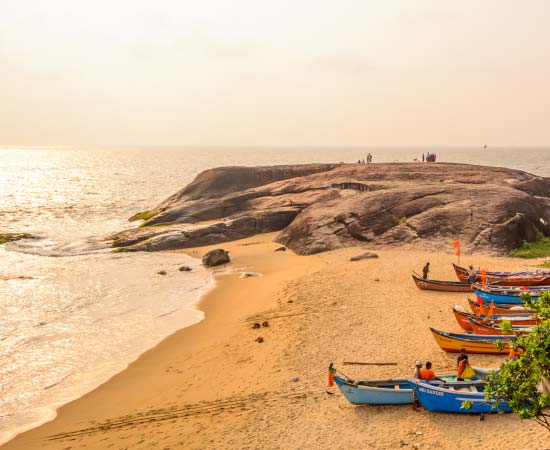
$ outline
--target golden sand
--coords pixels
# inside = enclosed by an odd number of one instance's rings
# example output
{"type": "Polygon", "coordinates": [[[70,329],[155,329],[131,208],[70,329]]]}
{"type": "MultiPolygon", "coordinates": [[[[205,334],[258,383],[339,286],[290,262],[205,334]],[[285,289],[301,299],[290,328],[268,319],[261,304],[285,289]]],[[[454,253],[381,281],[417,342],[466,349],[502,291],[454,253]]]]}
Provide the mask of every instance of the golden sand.
{"type": "MultiPolygon", "coordinates": [[[[416,359],[432,360],[436,373],[454,371],[456,355],[443,353],[433,339],[427,326],[460,332],[450,309],[455,304],[467,305],[466,294],[418,291],[410,276],[412,270],[420,271],[426,261],[431,261],[432,278],[453,280],[452,254],[435,254],[408,249],[376,251],[380,258],[353,262],[348,259],[366,250],[355,247],[302,258],[290,252],[277,252],[272,233],[224,245],[233,259],[226,272],[218,270],[216,286],[206,295],[199,307],[206,312],[205,320],[172,335],[106,383],[85,396],[61,408],[56,419],[9,442],[3,449],[263,449],[384,449],[407,448],[436,449],[550,449],[550,433],[532,422],[522,422],[514,415],[487,415],[483,422],[476,416],[414,412],[410,406],[353,406],[346,401],[337,389],[327,389],[327,367],[330,361],[352,377],[392,377],[409,374],[416,359]],[[346,361],[395,362],[396,366],[341,366],[346,361]],[[263,277],[239,278],[244,271],[263,273],[263,277]],[[252,323],[268,321],[269,326],[252,329],[252,323]]],[[[516,270],[526,266],[525,261],[475,256],[462,261],[501,270],[516,270]]],[[[504,359],[500,356],[472,355],[473,366],[495,367],[504,359]]],[[[191,256],[201,256],[209,247],[187,251],[191,256]]]]}

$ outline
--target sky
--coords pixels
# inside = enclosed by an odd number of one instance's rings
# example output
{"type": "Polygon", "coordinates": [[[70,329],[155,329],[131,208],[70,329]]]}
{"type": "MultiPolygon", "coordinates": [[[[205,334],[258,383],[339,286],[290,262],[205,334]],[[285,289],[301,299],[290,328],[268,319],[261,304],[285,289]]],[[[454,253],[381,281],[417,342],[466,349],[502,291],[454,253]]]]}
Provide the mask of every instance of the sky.
{"type": "Polygon", "coordinates": [[[550,26],[550,2],[543,0],[383,0],[182,0],[176,1],[160,0],[1,0],[0,5],[0,145],[303,145],[371,145],[376,146],[441,145],[550,146],[550,26]]]}

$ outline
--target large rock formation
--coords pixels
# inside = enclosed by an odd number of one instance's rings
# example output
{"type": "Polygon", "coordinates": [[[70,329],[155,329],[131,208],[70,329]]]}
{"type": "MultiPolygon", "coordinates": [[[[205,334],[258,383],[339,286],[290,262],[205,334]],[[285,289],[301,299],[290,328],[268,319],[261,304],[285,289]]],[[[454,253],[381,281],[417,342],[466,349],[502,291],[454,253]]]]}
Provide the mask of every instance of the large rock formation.
{"type": "Polygon", "coordinates": [[[323,164],[248,168],[244,167],[219,168],[203,172],[189,185],[151,210],[133,216],[147,220],[138,228],[113,235],[113,245],[124,251],[149,251],[182,248],[225,242],[265,232],[281,231],[276,240],[300,254],[311,254],[364,242],[372,246],[410,244],[436,249],[455,239],[460,239],[464,250],[503,253],[517,247],[523,240],[534,241],[539,233],[550,234],[550,180],[512,169],[443,163],[395,163],[391,164],[323,164]]]}

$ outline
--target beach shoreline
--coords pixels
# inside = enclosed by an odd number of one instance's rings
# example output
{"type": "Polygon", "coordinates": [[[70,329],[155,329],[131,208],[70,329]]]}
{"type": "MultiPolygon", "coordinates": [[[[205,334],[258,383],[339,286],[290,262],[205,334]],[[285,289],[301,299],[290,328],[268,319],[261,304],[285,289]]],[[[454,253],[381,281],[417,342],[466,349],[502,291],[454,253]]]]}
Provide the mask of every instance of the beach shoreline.
{"type": "MultiPolygon", "coordinates": [[[[287,252],[275,252],[274,233],[216,246],[185,250],[196,258],[212,247],[228,248],[233,262],[225,269],[216,269],[216,283],[196,306],[205,313],[205,320],[172,334],[97,389],[60,408],[54,420],[20,435],[1,449],[133,448],[242,449],[349,448],[413,448],[454,449],[459,439],[465,447],[542,449],[547,432],[530,422],[522,422],[513,415],[490,415],[482,423],[476,416],[431,414],[424,411],[413,413],[409,407],[352,407],[337,390],[326,390],[327,363],[334,361],[339,369],[344,360],[396,362],[396,366],[375,366],[366,370],[356,366],[344,369],[350,376],[387,377],[407,374],[417,358],[434,361],[436,372],[454,371],[455,355],[446,354],[437,347],[428,330],[428,325],[451,331],[458,329],[449,309],[456,303],[465,303],[466,294],[419,291],[410,278],[411,269],[419,270],[427,259],[432,263],[433,278],[452,279],[451,255],[408,249],[376,250],[380,258],[350,263],[349,258],[366,250],[360,246],[304,257],[287,252]],[[240,278],[241,272],[261,272],[261,277],[240,278]],[[507,438],[512,431],[515,437],[513,448],[507,438]],[[260,329],[252,329],[252,322],[260,323],[260,329]]],[[[462,259],[506,271],[526,265],[524,261],[476,255],[462,259]]],[[[472,364],[487,367],[498,365],[503,357],[474,355],[472,364]]]]}
{"type": "MultiPolygon", "coordinates": [[[[89,404],[88,397],[93,396],[94,392],[113,382],[124,373],[137,364],[150,353],[155,353],[164,345],[166,340],[185,340],[190,345],[185,335],[178,339],[176,335],[183,333],[195,334],[194,327],[204,323],[207,318],[218,320],[225,314],[218,315],[218,311],[220,302],[216,290],[225,287],[224,278],[238,278],[242,272],[245,272],[250,260],[245,257],[244,261],[238,259],[227,266],[216,267],[211,269],[211,281],[195,304],[195,308],[203,313],[203,319],[191,325],[181,328],[141,354],[123,369],[84,395],[77,397],[56,407],[54,404],[49,410],[48,417],[38,421],[17,431],[11,439],[0,446],[0,448],[20,448],[20,444],[27,448],[31,448],[36,442],[34,434],[41,435],[38,431],[43,428],[50,434],[50,427],[54,431],[62,428],[66,425],[54,426],[57,422],[65,423],[65,416],[69,423],[74,416],[74,410],[71,405],[83,401],[89,404]],[[244,264],[243,268],[235,267],[236,264],[244,264]],[[65,409],[71,410],[66,414],[65,409]]],[[[194,258],[198,258],[209,249],[218,246],[211,246],[198,249],[193,248],[169,253],[183,253],[194,258]]],[[[230,248],[236,245],[245,248],[252,248],[251,245],[255,245],[256,238],[251,238],[229,244],[223,247],[230,248]]],[[[266,237],[260,238],[263,244],[271,242],[272,234],[266,237]]],[[[272,243],[273,250],[280,245],[272,243]]],[[[91,403],[97,405],[96,401],[92,399],[91,403]]],[[[199,336],[205,336],[199,330],[199,336]]],[[[252,309],[252,313],[257,311],[252,309]]]]}
{"type": "MultiPolygon", "coordinates": [[[[110,263],[113,272],[91,273],[88,282],[93,279],[104,286],[111,286],[116,293],[120,287],[127,288],[126,296],[118,296],[115,302],[110,302],[107,293],[97,299],[97,304],[106,305],[99,311],[92,310],[94,304],[86,309],[85,323],[89,328],[80,335],[81,330],[71,322],[65,331],[81,352],[93,346],[101,349],[100,365],[95,366],[85,360],[92,360],[96,353],[82,358],[83,366],[69,365],[74,357],[70,345],[64,346],[68,361],[58,360],[70,366],[63,375],[50,375],[47,383],[33,377],[34,396],[26,402],[26,409],[16,410],[13,399],[17,394],[10,390],[16,379],[3,384],[4,403],[0,423],[0,446],[8,442],[18,435],[52,421],[62,406],[78,399],[110,380],[113,376],[125,370],[143,354],[177,331],[204,319],[204,312],[197,307],[204,295],[214,286],[215,281],[211,271],[202,267],[200,259],[181,254],[160,253],[153,255],[85,255],[63,261],[68,277],[56,285],[61,292],[67,288],[67,283],[78,266],[92,267],[99,262],[108,268],[110,263]],[[103,341],[79,341],[95,332],[102,338],[102,328],[117,331],[117,326],[138,324],[136,317],[151,319],[147,334],[139,328],[127,332],[126,341],[117,336],[112,337],[111,346],[105,346],[103,341]],[[176,270],[183,264],[190,268],[193,273],[183,273],[176,270]],[[161,276],[157,273],[158,268],[168,269],[167,275],[161,276]],[[133,292],[140,292],[144,301],[132,297],[133,292]],[[163,289],[163,297],[159,296],[155,290],[159,287],[163,289]],[[114,285],[111,278],[120,278],[120,282],[114,285]],[[135,289],[136,285],[142,286],[142,290],[135,289]],[[98,328],[88,329],[96,323],[98,328]],[[187,284],[182,290],[181,281],[187,284]],[[112,316],[108,316],[107,309],[112,312],[112,316]],[[108,319],[113,325],[103,322],[108,319]]],[[[48,334],[57,337],[63,318],[48,316],[45,311],[36,329],[37,339],[48,334]],[[50,320],[54,327],[47,328],[50,320]]],[[[17,274],[6,279],[25,280],[38,278],[35,289],[40,289],[42,279],[52,278],[47,263],[35,265],[34,269],[39,277],[22,277],[17,274]]],[[[83,297],[84,288],[73,292],[77,302],[83,297]]],[[[8,256],[19,256],[18,251],[5,251],[8,256]]],[[[57,355],[52,351],[46,358],[53,360],[57,355]]],[[[39,256],[37,260],[46,261],[51,257],[39,256]]],[[[55,372],[49,365],[45,373],[55,372]]],[[[26,383],[32,380],[22,379],[26,383]]]]}

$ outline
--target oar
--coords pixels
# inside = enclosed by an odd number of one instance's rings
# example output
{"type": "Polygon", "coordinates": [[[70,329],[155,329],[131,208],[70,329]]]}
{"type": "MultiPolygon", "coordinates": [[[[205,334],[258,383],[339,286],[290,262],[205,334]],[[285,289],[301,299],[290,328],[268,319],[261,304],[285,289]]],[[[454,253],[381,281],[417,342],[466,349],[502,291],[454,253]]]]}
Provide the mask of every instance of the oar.
{"type": "Polygon", "coordinates": [[[343,364],[346,365],[353,365],[382,366],[394,366],[398,364],[395,362],[356,362],[344,361],[343,364]]]}

